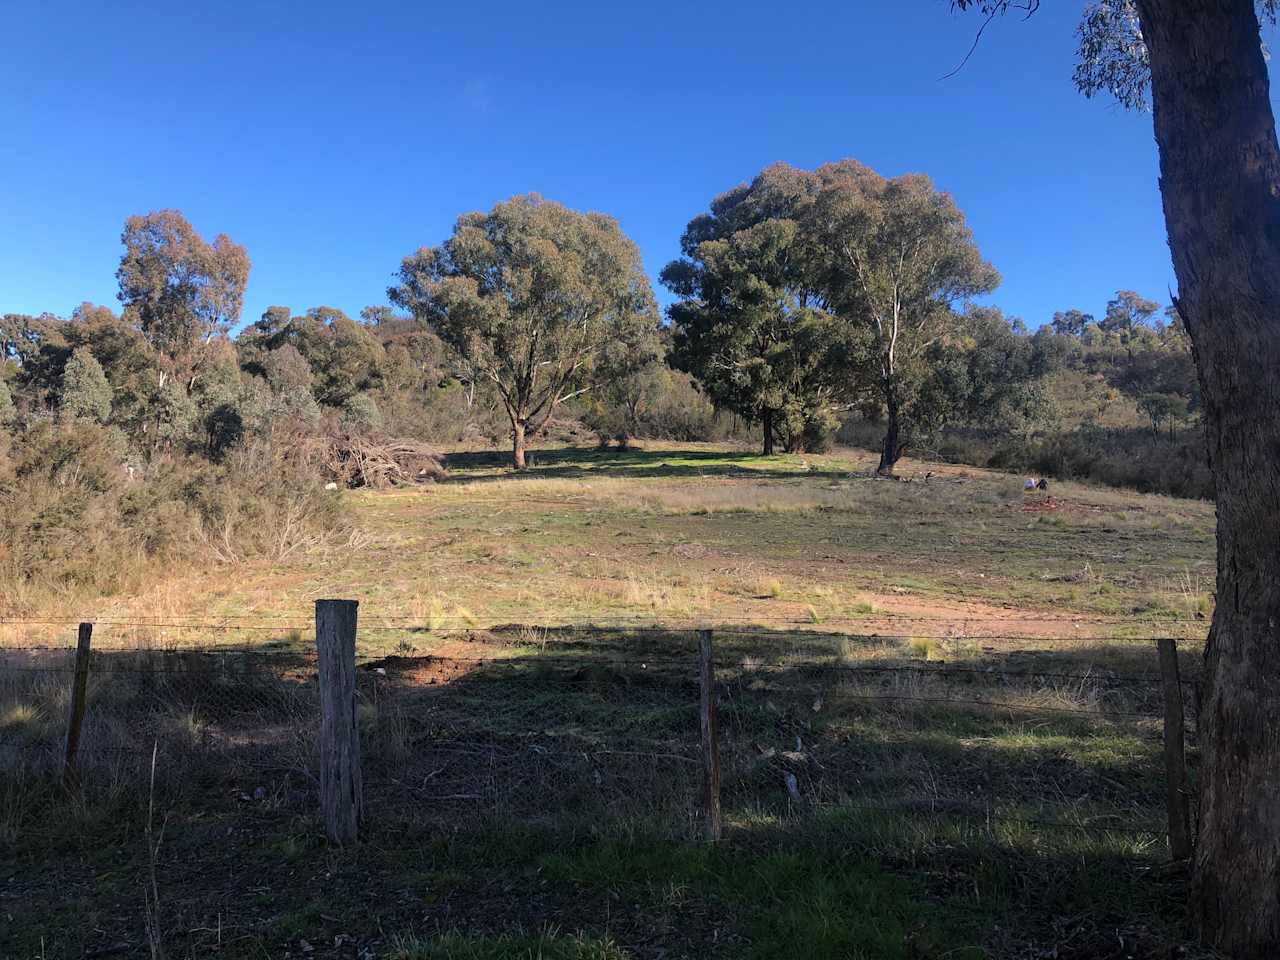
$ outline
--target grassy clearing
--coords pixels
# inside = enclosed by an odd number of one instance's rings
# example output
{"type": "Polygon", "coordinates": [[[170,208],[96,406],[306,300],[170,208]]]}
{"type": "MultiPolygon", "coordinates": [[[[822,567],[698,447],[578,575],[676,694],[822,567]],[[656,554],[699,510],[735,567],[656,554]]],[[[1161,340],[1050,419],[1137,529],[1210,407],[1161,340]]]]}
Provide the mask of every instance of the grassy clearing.
{"type": "MultiPolygon", "coordinates": [[[[646,450],[602,452],[571,448],[536,452],[533,469],[517,476],[499,465],[498,455],[453,455],[448,481],[413,491],[349,494],[357,520],[356,548],[277,563],[261,561],[164,583],[143,595],[66,612],[99,618],[101,643],[168,645],[221,643],[309,644],[310,600],[316,596],[360,596],[363,640],[372,651],[425,650],[443,637],[493,625],[641,622],[748,623],[820,622],[835,630],[902,632],[889,626],[920,618],[913,634],[947,631],[1075,636],[1100,632],[1084,620],[1107,617],[1155,622],[1210,614],[1213,585],[1213,510],[1210,504],[1055,482],[1050,496],[1024,494],[1018,477],[973,469],[904,463],[905,482],[872,480],[869,455],[848,450],[829,456],[754,456],[710,446],[676,449],[656,445],[646,450]],[[217,630],[181,627],[191,618],[228,620],[217,630]],[[136,622],[113,627],[111,617],[136,622]]],[[[18,643],[51,632],[44,627],[0,624],[0,642],[18,643]]]]}

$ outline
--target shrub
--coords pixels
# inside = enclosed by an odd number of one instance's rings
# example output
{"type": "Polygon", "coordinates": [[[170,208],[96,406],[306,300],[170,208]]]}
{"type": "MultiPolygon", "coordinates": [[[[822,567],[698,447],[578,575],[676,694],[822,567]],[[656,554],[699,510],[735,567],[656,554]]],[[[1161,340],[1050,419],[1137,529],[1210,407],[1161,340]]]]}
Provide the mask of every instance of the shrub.
{"type": "Polygon", "coordinates": [[[375,400],[369,394],[359,393],[348,398],[341,404],[340,423],[346,431],[363,431],[376,430],[382,427],[382,415],[375,400]]]}
{"type": "Polygon", "coordinates": [[[16,410],[8,384],[2,379],[0,379],[0,426],[7,426],[16,420],[16,410]]]}
{"type": "Polygon", "coordinates": [[[198,520],[200,537],[219,561],[230,563],[263,556],[279,560],[325,546],[349,531],[340,498],[324,490],[322,481],[296,448],[266,443],[235,451],[218,467],[198,465],[184,476],[177,476],[176,499],[188,506],[198,520]]]}
{"type": "Polygon", "coordinates": [[[82,419],[102,423],[110,416],[113,391],[100,364],[86,347],[79,347],[74,350],[64,369],[62,383],[59,409],[62,416],[71,419],[82,419]]]}
{"type": "Polygon", "coordinates": [[[195,457],[177,457],[152,466],[145,476],[127,470],[128,446],[121,431],[82,421],[39,421],[11,440],[0,434],[0,602],[1,607],[34,608],[62,598],[133,592],[174,572],[211,560],[233,562],[256,556],[285,557],[334,542],[348,532],[340,498],[326,492],[319,477],[294,448],[264,441],[232,450],[220,465],[195,457]]]}

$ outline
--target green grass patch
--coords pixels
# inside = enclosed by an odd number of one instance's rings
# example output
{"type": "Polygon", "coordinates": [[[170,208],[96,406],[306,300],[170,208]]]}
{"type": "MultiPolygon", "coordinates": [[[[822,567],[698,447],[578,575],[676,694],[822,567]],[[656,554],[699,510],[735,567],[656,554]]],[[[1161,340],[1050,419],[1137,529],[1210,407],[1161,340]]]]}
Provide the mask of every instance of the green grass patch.
{"type": "Polygon", "coordinates": [[[642,847],[605,842],[570,854],[553,855],[543,862],[547,876],[591,889],[625,889],[628,895],[670,903],[692,898],[708,901],[713,911],[722,911],[743,927],[745,942],[738,956],[751,960],[789,956],[812,958],[901,958],[932,954],[946,944],[952,958],[982,957],[978,946],[967,947],[950,938],[958,932],[945,915],[929,906],[920,888],[867,860],[809,849],[758,853],[726,846],[648,845],[642,847]]]}
{"type": "Polygon", "coordinates": [[[557,934],[553,928],[534,935],[474,936],[456,932],[425,940],[414,939],[401,943],[391,955],[396,960],[627,960],[632,956],[609,940],[557,934]]]}

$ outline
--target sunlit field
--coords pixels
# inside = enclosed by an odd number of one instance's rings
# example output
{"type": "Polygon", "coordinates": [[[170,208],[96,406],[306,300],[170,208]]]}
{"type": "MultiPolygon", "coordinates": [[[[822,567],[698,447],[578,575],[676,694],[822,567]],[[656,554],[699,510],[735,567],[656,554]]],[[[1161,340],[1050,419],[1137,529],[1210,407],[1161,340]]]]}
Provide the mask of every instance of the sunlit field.
{"type": "MultiPolygon", "coordinates": [[[[307,642],[312,601],[319,596],[360,599],[362,645],[371,652],[410,648],[425,652],[442,636],[510,624],[553,626],[581,624],[821,624],[832,631],[910,633],[980,634],[994,632],[1067,637],[1134,632],[1152,635],[1168,621],[1203,618],[1212,610],[1213,505],[1054,481],[1048,492],[1023,492],[1021,477],[969,468],[905,462],[899,482],[871,478],[874,458],[861,452],[766,458],[725,448],[651,443],[630,452],[570,448],[535,451],[531,470],[513,475],[501,454],[451,454],[447,481],[407,490],[347,493],[358,524],[349,545],[282,563],[254,562],[161,583],[141,596],[110,599],[64,612],[100,621],[100,641],[168,645],[307,642]],[[185,618],[224,626],[183,629],[185,618]]],[[[47,626],[9,626],[4,635],[12,642],[47,626]]]]}

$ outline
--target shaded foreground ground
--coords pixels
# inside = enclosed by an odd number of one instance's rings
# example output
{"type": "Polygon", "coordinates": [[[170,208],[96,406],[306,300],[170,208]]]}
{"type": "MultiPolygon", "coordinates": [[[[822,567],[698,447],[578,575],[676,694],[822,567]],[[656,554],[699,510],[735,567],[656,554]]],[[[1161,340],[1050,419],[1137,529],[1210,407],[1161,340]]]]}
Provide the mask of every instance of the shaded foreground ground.
{"type": "Polygon", "coordinates": [[[81,800],[67,800],[49,778],[57,751],[66,655],[11,650],[0,665],[0,749],[5,755],[0,831],[0,910],[7,920],[8,957],[146,956],[144,889],[156,890],[165,955],[248,957],[1165,957],[1185,946],[1180,929],[1181,877],[1165,854],[1154,657],[1145,643],[1117,642],[1001,650],[792,630],[722,632],[717,649],[727,839],[713,847],[699,841],[697,682],[689,635],[648,631],[556,633],[535,646],[516,632],[471,642],[448,657],[367,659],[360,672],[367,819],[361,844],[344,850],[327,846],[316,821],[314,664],[297,654],[102,653],[95,664],[81,800]],[[155,791],[149,787],[152,744],[158,755],[155,791]],[[145,828],[153,800],[152,845],[145,828]]]}

